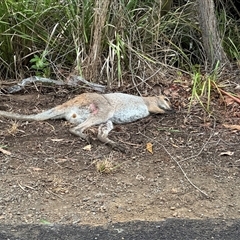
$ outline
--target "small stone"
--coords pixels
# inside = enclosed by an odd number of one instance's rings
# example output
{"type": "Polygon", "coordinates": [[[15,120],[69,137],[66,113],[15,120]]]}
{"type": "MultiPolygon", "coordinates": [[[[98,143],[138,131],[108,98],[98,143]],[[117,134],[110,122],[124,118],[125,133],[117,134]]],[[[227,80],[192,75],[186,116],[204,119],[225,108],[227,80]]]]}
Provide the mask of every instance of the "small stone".
{"type": "Polygon", "coordinates": [[[173,217],[177,217],[178,215],[177,211],[176,213],[175,211],[172,215],[173,217]]]}
{"type": "Polygon", "coordinates": [[[94,196],[97,198],[103,197],[105,194],[103,193],[98,193],[94,196]]]}
{"type": "Polygon", "coordinates": [[[92,198],[88,197],[81,200],[84,202],[86,202],[90,200],[92,198]]]}

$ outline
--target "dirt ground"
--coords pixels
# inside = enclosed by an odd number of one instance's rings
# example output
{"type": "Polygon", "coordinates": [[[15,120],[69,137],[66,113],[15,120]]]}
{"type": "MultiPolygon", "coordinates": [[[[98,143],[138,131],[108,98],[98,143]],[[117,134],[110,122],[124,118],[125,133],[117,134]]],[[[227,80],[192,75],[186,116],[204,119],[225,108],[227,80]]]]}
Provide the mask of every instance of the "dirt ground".
{"type": "MultiPolygon", "coordinates": [[[[157,221],[169,218],[201,219],[208,218],[236,219],[240,217],[240,132],[223,127],[223,124],[240,124],[239,117],[230,116],[224,108],[217,118],[209,118],[197,108],[189,116],[186,108],[178,108],[175,114],[163,115],[152,115],[139,121],[124,125],[117,125],[111,133],[110,138],[126,146],[129,150],[126,154],[113,150],[107,146],[95,140],[90,150],[86,142],[70,134],[68,130],[70,125],[64,121],[58,120],[42,122],[31,122],[0,119],[0,146],[8,152],[0,152],[0,217],[1,223],[8,224],[56,223],[63,224],[80,224],[101,225],[113,222],[123,222],[136,220],[157,221]],[[150,142],[152,146],[152,153],[145,148],[150,142]],[[104,170],[104,162],[106,172],[98,172],[99,168],[104,170]]],[[[35,91],[12,95],[0,95],[0,109],[22,113],[35,113],[63,102],[76,94],[47,92],[39,94],[35,91]]],[[[88,134],[96,134],[96,129],[92,128],[88,134]]]]}

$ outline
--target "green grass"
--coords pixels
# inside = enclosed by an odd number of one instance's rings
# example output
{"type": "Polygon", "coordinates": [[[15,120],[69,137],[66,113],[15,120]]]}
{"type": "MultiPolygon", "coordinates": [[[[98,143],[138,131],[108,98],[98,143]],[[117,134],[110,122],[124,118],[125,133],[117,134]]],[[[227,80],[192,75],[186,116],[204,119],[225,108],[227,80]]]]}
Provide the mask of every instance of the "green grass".
{"type": "MultiPolygon", "coordinates": [[[[196,14],[192,8],[192,3],[189,2],[180,7],[174,7],[165,16],[160,16],[161,8],[159,1],[115,0],[111,1],[106,12],[105,24],[101,27],[95,19],[101,9],[97,9],[95,5],[101,0],[70,0],[66,1],[52,0],[42,0],[38,1],[26,0],[22,1],[12,0],[1,0],[0,5],[0,79],[19,79],[33,75],[40,75],[48,77],[64,79],[73,72],[95,82],[103,82],[110,87],[114,84],[120,86],[124,85],[127,80],[132,84],[140,84],[143,80],[156,73],[159,69],[171,71],[185,71],[192,72],[193,65],[197,64],[201,65],[205,63],[205,57],[200,40],[201,34],[197,23],[196,14]],[[94,54],[93,42],[98,42],[97,48],[101,50],[93,61],[90,57],[94,54]],[[94,34],[98,29],[101,33],[100,41],[95,41],[94,34]],[[94,70],[95,74],[90,75],[93,65],[97,66],[94,70]]],[[[230,59],[239,59],[239,28],[236,21],[225,15],[220,13],[220,27],[224,45],[230,59]]],[[[199,76],[195,75],[193,81],[199,86],[198,80],[199,76]]],[[[201,86],[207,90],[208,81],[204,80],[206,86],[201,86]]],[[[156,74],[155,79],[160,75],[156,74]]]]}
{"type": "MultiPolygon", "coordinates": [[[[11,0],[2,0],[0,4],[0,40],[1,78],[17,78],[36,74],[51,75],[62,78],[59,74],[59,65],[69,72],[75,68],[80,75],[85,75],[89,71],[86,59],[91,52],[94,32],[98,27],[93,18],[97,13],[94,5],[95,1],[79,0],[72,0],[60,2],[55,0],[42,0],[37,2],[30,0],[21,1],[11,0]]],[[[141,2],[134,0],[122,1],[111,1],[106,18],[106,24],[102,30],[101,49],[98,58],[99,66],[97,75],[107,80],[111,83],[116,79],[121,86],[123,82],[123,77],[128,74],[142,78],[141,72],[145,69],[150,67],[154,73],[158,65],[168,65],[181,67],[190,66],[189,58],[178,44],[179,35],[184,27],[186,32],[191,28],[196,29],[196,26],[185,26],[187,22],[181,10],[177,9],[161,18],[159,13],[160,7],[159,2],[147,1],[141,2]]],[[[183,41],[189,41],[188,33],[183,41]]]]}
{"type": "Polygon", "coordinates": [[[219,61],[216,65],[214,70],[209,74],[202,74],[200,69],[197,65],[194,69],[193,67],[192,82],[192,93],[189,106],[189,110],[190,110],[193,103],[194,102],[198,102],[206,111],[210,113],[211,111],[210,104],[211,106],[211,92],[214,90],[218,90],[218,77],[217,79],[219,68],[219,61]]]}
{"type": "Polygon", "coordinates": [[[224,10],[223,10],[219,12],[218,16],[219,26],[220,32],[222,36],[224,49],[227,54],[229,59],[235,61],[240,61],[240,19],[236,20],[227,15],[226,11],[224,10]]]}

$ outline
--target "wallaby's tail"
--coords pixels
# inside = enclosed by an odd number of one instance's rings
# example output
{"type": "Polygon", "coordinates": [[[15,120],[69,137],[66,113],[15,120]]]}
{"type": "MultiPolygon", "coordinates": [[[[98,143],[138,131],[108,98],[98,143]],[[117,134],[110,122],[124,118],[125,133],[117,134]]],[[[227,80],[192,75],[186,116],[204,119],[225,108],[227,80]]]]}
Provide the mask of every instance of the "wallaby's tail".
{"type": "Polygon", "coordinates": [[[59,111],[54,108],[47,110],[42,112],[42,113],[28,115],[24,115],[10,112],[4,111],[0,111],[0,117],[2,117],[19,120],[34,121],[43,121],[49,119],[57,119],[64,118],[64,112],[59,111]]]}

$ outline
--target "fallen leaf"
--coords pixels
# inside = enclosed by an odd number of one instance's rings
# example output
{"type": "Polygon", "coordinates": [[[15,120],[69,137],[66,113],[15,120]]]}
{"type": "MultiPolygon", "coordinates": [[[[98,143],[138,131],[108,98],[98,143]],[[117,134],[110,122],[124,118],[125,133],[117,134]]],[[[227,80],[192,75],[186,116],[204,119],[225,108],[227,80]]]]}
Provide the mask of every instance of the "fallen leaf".
{"type": "Polygon", "coordinates": [[[234,99],[230,98],[232,97],[226,96],[225,95],[224,100],[227,105],[228,106],[234,103],[234,99]]]}
{"type": "Polygon", "coordinates": [[[91,145],[86,145],[86,146],[82,148],[84,150],[91,151],[91,145]]]}
{"type": "Polygon", "coordinates": [[[153,153],[153,144],[149,142],[149,143],[146,144],[146,147],[147,151],[151,153],[152,155],[153,153]]]}
{"type": "Polygon", "coordinates": [[[176,98],[179,97],[179,95],[178,91],[172,91],[171,96],[174,100],[176,98]]]}
{"type": "Polygon", "coordinates": [[[4,149],[0,147],[0,152],[1,152],[6,155],[11,155],[11,152],[4,149]]]}
{"type": "Polygon", "coordinates": [[[51,222],[50,222],[46,220],[42,219],[39,221],[43,224],[47,225],[51,225],[51,222]]]}
{"type": "Polygon", "coordinates": [[[227,152],[222,152],[218,155],[221,156],[227,156],[225,155],[230,156],[231,156],[235,153],[234,152],[226,151],[227,152]]]}
{"type": "Polygon", "coordinates": [[[223,124],[224,127],[227,128],[234,130],[240,130],[240,125],[233,125],[223,124]]]}

